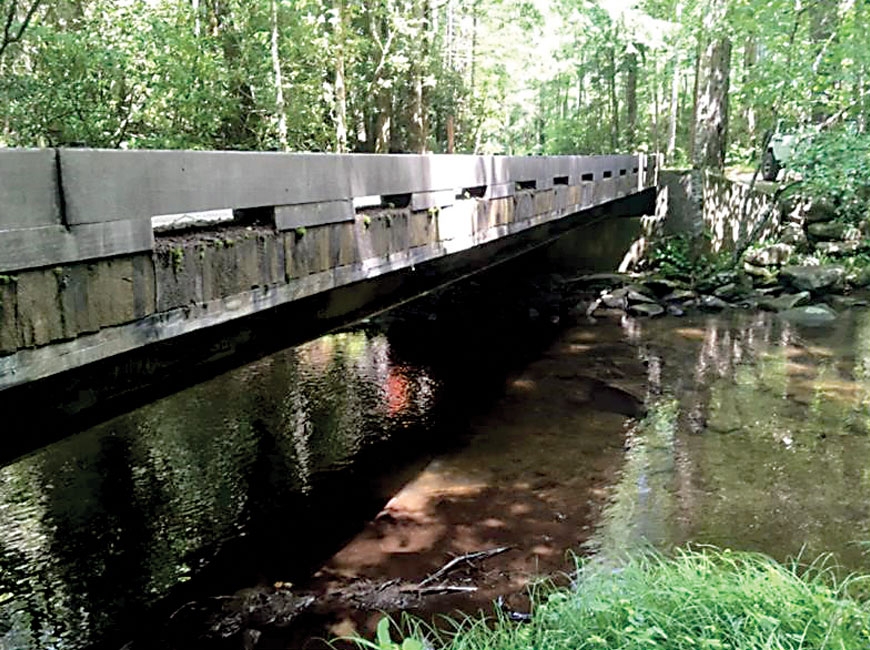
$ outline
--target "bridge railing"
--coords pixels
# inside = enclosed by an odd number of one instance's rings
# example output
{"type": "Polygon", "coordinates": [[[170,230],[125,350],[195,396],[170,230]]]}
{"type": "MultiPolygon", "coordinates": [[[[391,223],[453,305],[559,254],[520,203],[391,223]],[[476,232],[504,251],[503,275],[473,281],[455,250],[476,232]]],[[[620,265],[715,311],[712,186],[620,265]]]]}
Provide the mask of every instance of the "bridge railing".
{"type": "Polygon", "coordinates": [[[655,159],[643,155],[523,157],[457,155],[392,155],[177,151],[127,151],[75,149],[26,150],[0,149],[0,273],[154,250],[153,216],[221,209],[271,208],[276,229],[282,230],[354,220],[356,198],[406,196],[413,211],[450,206],[458,197],[503,198],[524,190],[546,190],[561,186],[583,186],[584,208],[638,191],[654,183],[655,159]]]}

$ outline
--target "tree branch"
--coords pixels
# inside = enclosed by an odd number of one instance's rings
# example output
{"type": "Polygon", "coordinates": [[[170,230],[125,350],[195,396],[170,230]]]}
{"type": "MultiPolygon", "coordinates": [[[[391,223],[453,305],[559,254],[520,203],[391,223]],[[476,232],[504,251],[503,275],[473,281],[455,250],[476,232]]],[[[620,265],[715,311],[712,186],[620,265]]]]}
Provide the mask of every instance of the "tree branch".
{"type": "Polygon", "coordinates": [[[42,2],[42,0],[34,0],[28,9],[23,20],[18,26],[14,34],[13,33],[12,24],[17,13],[18,7],[18,0],[11,0],[11,2],[4,26],[3,38],[0,42],[0,58],[2,58],[7,48],[11,45],[18,42],[22,39],[24,33],[42,2]]]}

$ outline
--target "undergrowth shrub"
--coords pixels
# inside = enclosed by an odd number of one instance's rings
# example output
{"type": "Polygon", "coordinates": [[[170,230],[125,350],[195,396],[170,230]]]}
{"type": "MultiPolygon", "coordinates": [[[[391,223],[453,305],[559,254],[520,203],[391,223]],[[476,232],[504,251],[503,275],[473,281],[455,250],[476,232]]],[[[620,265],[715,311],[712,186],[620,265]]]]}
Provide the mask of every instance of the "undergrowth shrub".
{"type": "Polygon", "coordinates": [[[518,625],[499,612],[495,618],[469,618],[454,622],[452,632],[435,631],[423,625],[405,620],[402,626],[407,637],[418,641],[420,646],[456,650],[758,650],[856,650],[870,647],[870,611],[867,604],[866,577],[839,578],[823,559],[806,568],[781,564],[761,554],[704,548],[680,549],[672,558],[651,552],[631,556],[619,567],[593,560],[579,560],[572,589],[545,588],[534,594],[531,623],[518,625]]]}
{"type": "Polygon", "coordinates": [[[857,133],[851,128],[845,127],[835,130],[825,131],[803,141],[796,149],[794,158],[790,165],[801,177],[800,193],[807,198],[830,200],[836,208],[839,216],[852,222],[870,216],[870,133],[857,133]]]}

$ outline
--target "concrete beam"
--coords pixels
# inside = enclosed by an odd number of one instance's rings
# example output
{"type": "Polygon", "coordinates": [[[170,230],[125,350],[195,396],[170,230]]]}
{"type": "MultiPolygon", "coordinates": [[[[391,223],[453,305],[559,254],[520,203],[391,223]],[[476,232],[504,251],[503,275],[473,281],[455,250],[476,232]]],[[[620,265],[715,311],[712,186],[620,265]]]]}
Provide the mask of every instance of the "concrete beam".
{"type": "Polygon", "coordinates": [[[303,204],[275,206],[274,211],[275,226],[280,231],[292,230],[296,228],[337,223],[354,220],[355,212],[352,200],[342,200],[303,204]]]}
{"type": "Polygon", "coordinates": [[[149,220],[127,220],[108,223],[86,224],[67,229],[60,225],[8,230],[0,230],[0,272],[7,273],[25,269],[59,265],[79,261],[111,257],[138,252],[149,251],[153,248],[153,234],[149,220]]]}
{"type": "Polygon", "coordinates": [[[14,149],[0,149],[0,231],[15,228],[30,228],[61,224],[54,150],[14,149]]]}
{"type": "Polygon", "coordinates": [[[553,157],[536,156],[516,157],[443,155],[310,154],[174,151],[117,151],[74,149],[59,152],[68,223],[74,225],[216,209],[233,209],[339,201],[363,196],[423,193],[515,182],[534,182],[537,190],[551,189],[554,178],[568,176],[570,184],[576,184],[583,173],[592,172],[598,181],[605,169],[618,175],[620,169],[637,167],[637,156],[553,157]]]}

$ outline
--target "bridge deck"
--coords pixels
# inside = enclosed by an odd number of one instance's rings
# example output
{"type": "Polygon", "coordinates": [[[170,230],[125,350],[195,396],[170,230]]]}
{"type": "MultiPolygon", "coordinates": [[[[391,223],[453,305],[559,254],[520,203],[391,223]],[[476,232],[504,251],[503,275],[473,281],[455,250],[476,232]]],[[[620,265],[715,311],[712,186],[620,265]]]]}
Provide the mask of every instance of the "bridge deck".
{"type": "Polygon", "coordinates": [[[478,247],[636,193],[654,184],[655,162],[643,156],[581,156],[535,157],[295,154],[228,152],[65,150],[0,150],[0,391],[163,340],[253,314],[309,296],[478,247]],[[238,221],[203,229],[155,234],[152,217],[210,210],[232,210],[238,221]]]}

